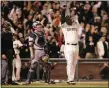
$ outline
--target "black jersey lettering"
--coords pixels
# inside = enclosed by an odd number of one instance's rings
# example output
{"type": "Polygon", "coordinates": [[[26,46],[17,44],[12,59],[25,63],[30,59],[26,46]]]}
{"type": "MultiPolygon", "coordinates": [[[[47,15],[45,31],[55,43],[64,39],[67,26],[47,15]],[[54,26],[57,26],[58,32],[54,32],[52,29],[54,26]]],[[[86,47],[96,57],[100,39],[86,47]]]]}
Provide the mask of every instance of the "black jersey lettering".
{"type": "Polygon", "coordinates": [[[67,31],[74,31],[78,29],[75,28],[67,28],[67,31]]]}

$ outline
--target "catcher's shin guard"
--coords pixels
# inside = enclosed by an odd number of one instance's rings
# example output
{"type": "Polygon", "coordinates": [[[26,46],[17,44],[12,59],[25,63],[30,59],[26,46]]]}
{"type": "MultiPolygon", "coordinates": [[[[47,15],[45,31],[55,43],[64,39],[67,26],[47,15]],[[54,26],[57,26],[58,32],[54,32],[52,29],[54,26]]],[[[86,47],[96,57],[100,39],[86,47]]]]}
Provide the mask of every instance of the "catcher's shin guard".
{"type": "Polygon", "coordinates": [[[34,75],[34,71],[29,71],[27,77],[26,83],[29,84],[31,83],[33,75],[34,75]]]}
{"type": "Polygon", "coordinates": [[[50,65],[48,63],[44,68],[44,77],[45,83],[49,83],[50,81],[50,65]]]}

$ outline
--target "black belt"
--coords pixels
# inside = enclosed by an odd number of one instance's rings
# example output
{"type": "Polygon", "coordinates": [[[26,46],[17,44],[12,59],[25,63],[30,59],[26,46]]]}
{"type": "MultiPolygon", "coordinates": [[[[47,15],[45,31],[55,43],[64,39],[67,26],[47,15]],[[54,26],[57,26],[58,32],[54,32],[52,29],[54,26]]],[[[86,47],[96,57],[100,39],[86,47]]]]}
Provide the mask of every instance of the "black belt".
{"type": "Polygon", "coordinates": [[[67,43],[67,45],[75,45],[76,47],[77,43],[75,44],[73,44],[67,43]]]}
{"type": "Polygon", "coordinates": [[[45,50],[43,49],[34,49],[37,50],[45,50]]]}

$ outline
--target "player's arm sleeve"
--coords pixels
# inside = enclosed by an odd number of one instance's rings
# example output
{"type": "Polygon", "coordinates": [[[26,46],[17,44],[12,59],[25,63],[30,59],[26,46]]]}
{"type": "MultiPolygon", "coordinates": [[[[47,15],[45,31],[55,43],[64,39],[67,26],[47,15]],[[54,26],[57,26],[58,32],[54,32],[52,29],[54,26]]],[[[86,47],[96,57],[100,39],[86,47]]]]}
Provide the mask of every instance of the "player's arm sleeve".
{"type": "Polygon", "coordinates": [[[32,47],[33,46],[35,37],[36,37],[34,33],[31,32],[29,35],[29,47],[32,47]]]}
{"type": "Polygon", "coordinates": [[[18,42],[18,46],[21,47],[24,45],[19,41],[18,42]]]}
{"type": "Polygon", "coordinates": [[[34,37],[33,39],[30,35],[29,38],[29,46],[32,47],[34,42],[34,37]]]}
{"type": "Polygon", "coordinates": [[[79,40],[81,38],[83,29],[81,26],[79,26],[78,30],[78,34],[79,40]]]}
{"type": "Polygon", "coordinates": [[[61,25],[62,32],[64,35],[65,32],[65,23],[61,25]]]}

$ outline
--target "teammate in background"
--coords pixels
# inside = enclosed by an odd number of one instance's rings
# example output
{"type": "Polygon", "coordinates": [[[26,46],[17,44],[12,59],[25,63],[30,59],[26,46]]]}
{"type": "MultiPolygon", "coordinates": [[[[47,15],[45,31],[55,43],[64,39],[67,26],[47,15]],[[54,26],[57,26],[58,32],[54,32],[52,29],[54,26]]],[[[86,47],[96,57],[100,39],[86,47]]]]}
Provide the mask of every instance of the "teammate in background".
{"type": "Polygon", "coordinates": [[[79,58],[79,46],[78,44],[79,38],[81,34],[79,30],[81,30],[81,28],[79,24],[77,15],[76,14],[75,8],[73,8],[69,11],[70,13],[70,14],[66,16],[66,19],[64,24],[62,24],[62,30],[64,35],[65,45],[64,51],[66,62],[67,60],[67,74],[68,78],[67,83],[70,84],[75,84],[74,79],[76,67],[77,62],[79,58]]]}
{"type": "Polygon", "coordinates": [[[18,39],[18,36],[16,35],[17,36],[13,36],[14,42],[13,40],[13,45],[15,56],[14,60],[13,61],[13,68],[12,77],[12,81],[20,81],[20,77],[21,67],[21,59],[19,53],[20,55],[20,48],[24,46],[23,45],[18,39]],[[15,70],[16,67],[16,72],[15,70]]]}

